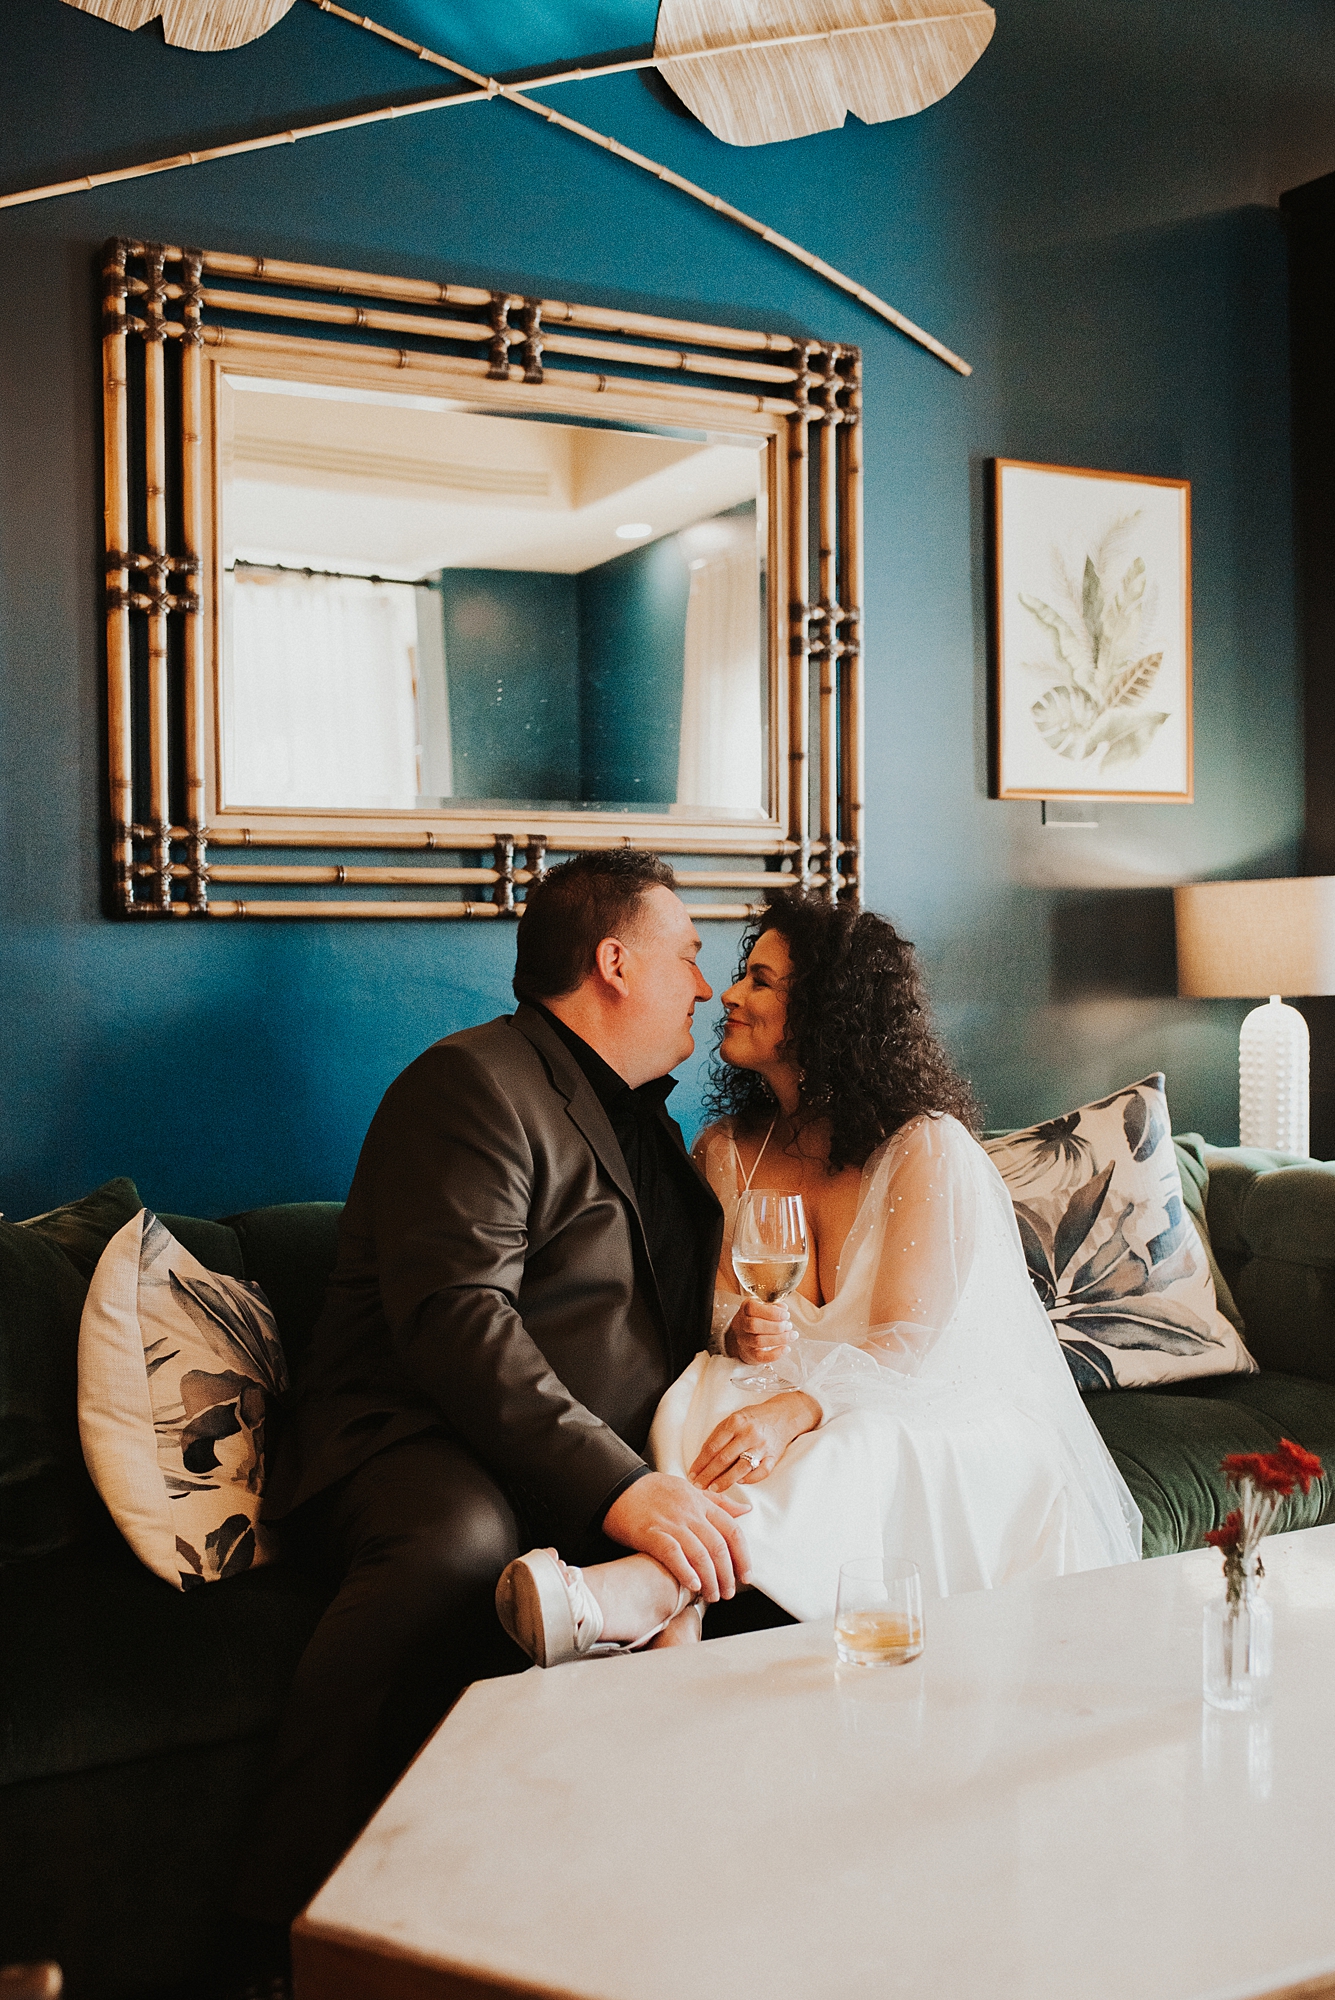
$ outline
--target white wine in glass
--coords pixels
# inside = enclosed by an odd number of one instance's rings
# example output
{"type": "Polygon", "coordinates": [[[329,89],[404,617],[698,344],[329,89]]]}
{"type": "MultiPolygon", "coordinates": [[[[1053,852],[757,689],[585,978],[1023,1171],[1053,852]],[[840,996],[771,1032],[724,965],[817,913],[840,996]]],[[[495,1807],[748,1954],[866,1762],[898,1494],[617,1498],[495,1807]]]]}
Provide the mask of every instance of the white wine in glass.
{"type": "MultiPolygon", "coordinates": [[[[809,1250],[804,1209],[800,1195],[748,1189],[739,1196],[732,1245],[732,1265],[742,1291],[767,1303],[777,1303],[798,1289],[808,1266],[809,1250]]],[[[794,1386],[793,1378],[782,1376],[773,1363],[743,1365],[732,1378],[738,1385],[772,1394],[794,1386]]]]}

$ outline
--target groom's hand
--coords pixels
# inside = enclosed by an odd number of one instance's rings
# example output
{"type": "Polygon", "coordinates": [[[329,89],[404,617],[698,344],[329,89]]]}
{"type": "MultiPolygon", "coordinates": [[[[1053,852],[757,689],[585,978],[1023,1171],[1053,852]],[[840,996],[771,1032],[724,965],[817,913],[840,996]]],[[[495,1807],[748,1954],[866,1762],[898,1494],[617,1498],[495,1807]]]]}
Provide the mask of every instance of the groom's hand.
{"type": "Polygon", "coordinates": [[[744,1537],[735,1517],[749,1511],[749,1504],[730,1494],[706,1494],[681,1477],[652,1472],[634,1482],[617,1499],[604,1518],[603,1529],[610,1538],[631,1549],[653,1556],[683,1585],[711,1603],[734,1596],[736,1589],[750,1581],[750,1565],[744,1537]]]}

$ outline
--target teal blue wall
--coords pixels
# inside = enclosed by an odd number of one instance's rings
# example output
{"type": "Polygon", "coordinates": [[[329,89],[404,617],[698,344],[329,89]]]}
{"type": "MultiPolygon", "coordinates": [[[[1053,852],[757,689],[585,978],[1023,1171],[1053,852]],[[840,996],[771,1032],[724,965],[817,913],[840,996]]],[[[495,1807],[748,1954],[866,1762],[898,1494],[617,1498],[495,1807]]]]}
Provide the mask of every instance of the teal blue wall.
{"type": "MultiPolygon", "coordinates": [[[[1191,876],[1290,869],[1301,831],[1298,671],[1293,609],[1281,190],[1335,167],[1335,13],[1325,0],[1221,0],[1206,10],[1173,0],[1001,0],[995,43],[950,98],[917,118],[753,151],[729,149],[661,106],[633,76],[568,89],[562,103],[842,266],[974,362],[966,382],[772,249],[614,158],[493,101],[0,214],[0,964],[4,965],[0,1207],[22,1215],[125,1171],[163,1208],[216,1212],[261,1200],[342,1193],[367,1119],[388,1079],[431,1038],[507,1007],[511,938],[500,926],[120,924],[100,914],[102,767],[96,245],[113,232],[468,281],[861,342],[866,363],[869,894],[922,945],[945,1034],[998,1123],[1048,1113],[1163,1065],[1177,1123],[1231,1136],[1237,1007],[1175,1000],[1166,884],[1191,876]],[[1196,805],[1104,810],[1096,833],[1043,833],[1037,805],[986,799],[983,476],[993,454],[1190,478],[1195,509],[1196,805]]],[[[435,73],[300,0],[269,37],[225,58],[168,51],[152,26],[133,37],[52,0],[7,9],[0,93],[0,190],[426,93],[435,73]]],[[[648,37],[648,0],[374,0],[385,21],[486,67],[580,55],[648,37]]],[[[716,985],[731,965],[736,933],[711,924],[704,961],[716,985]]],[[[695,1117],[694,1072],[678,1096],[695,1117]]]]}

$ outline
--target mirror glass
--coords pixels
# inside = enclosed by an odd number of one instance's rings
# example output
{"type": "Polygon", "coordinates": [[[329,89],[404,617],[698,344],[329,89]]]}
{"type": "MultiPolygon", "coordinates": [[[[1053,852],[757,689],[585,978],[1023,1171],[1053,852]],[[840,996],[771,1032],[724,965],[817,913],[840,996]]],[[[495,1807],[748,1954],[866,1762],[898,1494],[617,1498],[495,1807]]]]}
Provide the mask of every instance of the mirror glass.
{"type": "Polygon", "coordinates": [[[440,398],[225,373],[219,384],[219,462],[222,535],[220,757],[224,805],[250,809],[419,810],[454,803],[758,820],[768,813],[770,684],[765,596],[766,491],[764,443],[734,436],[595,423],[537,413],[505,417],[440,398]]]}

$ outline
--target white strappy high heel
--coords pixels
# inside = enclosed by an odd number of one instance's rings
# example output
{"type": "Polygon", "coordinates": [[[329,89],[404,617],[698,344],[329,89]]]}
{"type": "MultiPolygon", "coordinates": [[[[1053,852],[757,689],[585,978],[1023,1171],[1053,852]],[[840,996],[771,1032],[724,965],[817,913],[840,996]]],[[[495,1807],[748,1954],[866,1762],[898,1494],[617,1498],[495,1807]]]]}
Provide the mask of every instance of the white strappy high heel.
{"type": "Polygon", "coordinates": [[[603,1613],[578,1567],[562,1563],[546,1549],[535,1549],[509,1563],[498,1582],[495,1601],[498,1617],[507,1634],[541,1667],[550,1667],[583,1659],[635,1652],[649,1644],[687,1605],[698,1601],[698,1596],[679,1584],[677,1600],[668,1616],[632,1642],[602,1642],[603,1613]]]}

